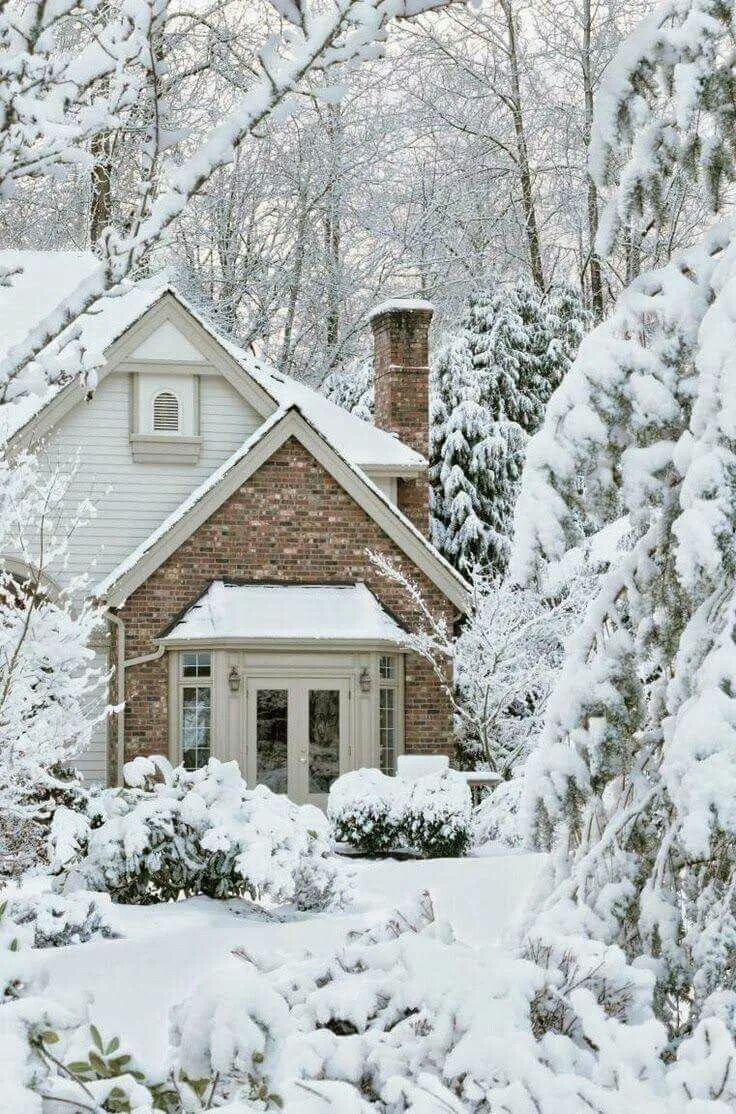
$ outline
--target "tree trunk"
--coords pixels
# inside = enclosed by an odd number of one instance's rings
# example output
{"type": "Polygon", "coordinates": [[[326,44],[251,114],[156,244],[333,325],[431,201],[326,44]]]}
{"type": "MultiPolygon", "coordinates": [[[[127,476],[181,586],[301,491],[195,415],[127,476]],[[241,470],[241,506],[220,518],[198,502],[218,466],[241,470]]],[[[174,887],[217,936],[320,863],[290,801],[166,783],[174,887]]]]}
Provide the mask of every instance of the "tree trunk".
{"type": "Polygon", "coordinates": [[[102,234],[112,221],[112,138],[107,132],[93,136],[91,143],[91,152],[93,160],[90,185],[89,232],[90,245],[94,249],[102,234]]]}
{"type": "Polygon", "coordinates": [[[326,293],[325,335],[328,364],[327,370],[331,370],[334,365],[340,334],[340,301],[342,292],[341,271],[341,211],[342,205],[341,190],[342,128],[339,107],[327,105],[327,135],[329,140],[331,156],[324,211],[324,243],[327,265],[328,287],[326,293]]]}
{"type": "MultiPolygon", "coordinates": [[[[587,199],[587,212],[589,251],[587,268],[590,276],[591,304],[596,319],[601,320],[604,313],[604,300],[600,260],[596,253],[595,244],[597,238],[599,215],[597,188],[588,170],[586,177],[587,199]]],[[[591,0],[583,0],[583,23],[582,62],[584,93],[584,141],[587,152],[591,139],[594,109],[594,98],[591,53],[592,25],[591,0]]]]}
{"type": "Polygon", "coordinates": [[[543,294],[546,290],[542,260],[541,246],[534,200],[534,190],[524,123],[515,22],[511,0],[501,0],[501,6],[506,20],[511,84],[511,96],[509,106],[511,111],[516,141],[525,230],[528,246],[530,265],[533,282],[543,294]]]}

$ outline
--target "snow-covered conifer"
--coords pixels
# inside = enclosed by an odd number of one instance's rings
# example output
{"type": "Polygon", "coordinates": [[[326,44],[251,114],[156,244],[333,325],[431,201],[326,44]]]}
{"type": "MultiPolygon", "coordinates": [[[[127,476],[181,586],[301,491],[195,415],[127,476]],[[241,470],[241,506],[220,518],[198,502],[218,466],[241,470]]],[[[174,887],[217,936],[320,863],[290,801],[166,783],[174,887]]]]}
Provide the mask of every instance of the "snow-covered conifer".
{"type": "MultiPolygon", "coordinates": [[[[530,444],[517,513],[513,575],[525,582],[566,549],[582,482],[590,519],[601,523],[626,510],[632,532],[629,548],[605,575],[574,642],[550,709],[544,742],[528,764],[526,809],[537,841],[556,847],[554,884],[540,916],[549,925],[559,911],[583,933],[621,946],[629,959],[656,976],[655,1008],[676,1044],[703,1018],[719,1016],[733,1029],[736,986],[733,959],[736,888],[734,878],[736,755],[736,546],[736,408],[733,391],[733,324],[736,301],[736,243],[731,225],[718,225],[669,264],[636,280],[621,297],[614,313],[583,342],[576,361],[548,407],[546,423],[530,444]]],[[[722,78],[735,4],[672,0],[641,26],[611,71],[597,122],[597,156],[620,170],[612,215],[656,214],[662,177],[694,157],[705,174],[714,152],[726,150],[725,122],[732,114],[730,84],[722,78]],[[691,147],[697,128],[703,128],[703,144],[691,147]]]]}
{"type": "Polygon", "coordinates": [[[469,574],[476,565],[501,571],[506,567],[510,544],[509,532],[526,439],[524,432],[515,422],[494,419],[482,396],[483,379],[474,367],[468,337],[462,333],[450,343],[440,359],[436,378],[442,390],[433,408],[431,444],[432,528],[434,545],[462,572],[469,574]]]}
{"type": "Polygon", "coordinates": [[[369,422],[374,422],[374,379],[372,362],[365,360],[359,360],[331,372],[322,385],[322,391],[329,399],[357,417],[369,422]]]}

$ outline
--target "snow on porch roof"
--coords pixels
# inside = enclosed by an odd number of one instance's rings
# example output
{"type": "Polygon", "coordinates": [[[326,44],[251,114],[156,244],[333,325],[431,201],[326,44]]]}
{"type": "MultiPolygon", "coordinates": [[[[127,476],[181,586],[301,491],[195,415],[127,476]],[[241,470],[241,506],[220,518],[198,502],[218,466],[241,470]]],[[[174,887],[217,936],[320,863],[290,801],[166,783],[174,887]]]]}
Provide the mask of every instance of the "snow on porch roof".
{"type": "Polygon", "coordinates": [[[295,585],[231,582],[219,580],[213,582],[205,592],[158,640],[163,645],[200,642],[280,641],[385,643],[400,644],[405,640],[405,631],[384,609],[370,590],[361,582],[348,585],[295,585]]]}

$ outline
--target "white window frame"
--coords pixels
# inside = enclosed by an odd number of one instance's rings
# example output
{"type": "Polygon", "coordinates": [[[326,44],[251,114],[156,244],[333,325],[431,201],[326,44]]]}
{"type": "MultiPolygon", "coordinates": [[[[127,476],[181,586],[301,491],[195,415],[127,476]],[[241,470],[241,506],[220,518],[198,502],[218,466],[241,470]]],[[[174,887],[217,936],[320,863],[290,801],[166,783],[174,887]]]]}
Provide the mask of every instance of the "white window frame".
{"type": "MultiPolygon", "coordinates": [[[[215,665],[214,654],[207,650],[183,651],[176,655],[177,663],[177,688],[176,715],[177,735],[176,743],[177,749],[177,760],[176,764],[183,763],[185,750],[183,735],[184,719],[184,690],[190,688],[209,690],[209,708],[210,716],[208,746],[208,753],[211,758],[214,752],[215,727],[214,718],[214,682],[215,665]],[[196,658],[209,658],[209,673],[206,677],[197,675],[186,677],[184,673],[187,659],[192,657],[196,658]]],[[[199,667],[198,660],[195,668],[199,667]]]]}
{"type": "Polygon", "coordinates": [[[201,376],[181,367],[175,372],[153,374],[149,371],[129,372],[129,439],[133,460],[139,463],[196,464],[199,460],[202,444],[200,412],[201,408],[201,376]],[[170,394],[177,400],[178,430],[154,430],[154,410],[156,399],[162,394],[170,394]]]}
{"type": "Polygon", "coordinates": [[[378,657],[377,672],[378,676],[377,695],[377,767],[384,773],[395,776],[398,756],[404,752],[404,655],[397,653],[380,653],[378,657]],[[384,692],[392,695],[393,707],[393,717],[392,768],[388,768],[389,764],[384,762],[384,751],[388,749],[384,744],[382,719],[382,704],[384,692]],[[383,663],[385,659],[393,664],[393,676],[387,677],[382,676],[383,663]]]}

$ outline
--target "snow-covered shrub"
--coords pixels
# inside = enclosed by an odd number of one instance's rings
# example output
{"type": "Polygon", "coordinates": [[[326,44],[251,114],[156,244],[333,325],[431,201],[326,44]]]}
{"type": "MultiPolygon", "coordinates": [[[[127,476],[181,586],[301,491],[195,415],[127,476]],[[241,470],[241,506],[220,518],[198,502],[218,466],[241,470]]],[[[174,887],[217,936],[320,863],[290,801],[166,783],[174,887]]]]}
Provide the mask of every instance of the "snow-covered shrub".
{"type": "Polygon", "coordinates": [[[499,843],[509,847],[519,847],[523,842],[523,836],[520,812],[521,797],[523,790],[523,770],[517,776],[507,781],[502,782],[473,809],[472,828],[472,841],[474,846],[480,847],[488,843],[499,843]]]}
{"type": "Polygon", "coordinates": [[[179,1074],[210,1073],[225,1081],[223,1096],[234,1104],[252,1102],[254,1086],[282,1097],[287,1110],[331,1109],[359,1114],[374,1110],[387,1114],[531,1114],[631,1114],[728,1114],[736,1100],[736,1047],[720,1017],[704,1019],[670,1064],[666,1058],[666,1030],[652,1015],[653,973],[630,967],[621,951],[589,939],[571,962],[569,940],[561,937],[517,953],[459,944],[448,926],[435,921],[431,901],[426,893],[364,932],[353,933],[335,953],[303,959],[250,955],[242,980],[228,974],[196,992],[174,1011],[172,1063],[179,1074]]]}
{"type": "Polygon", "coordinates": [[[55,827],[57,863],[64,858],[58,847],[62,840],[67,858],[63,865],[67,888],[80,884],[109,893],[114,901],[143,904],[202,894],[217,898],[243,896],[276,902],[296,901],[324,907],[346,897],[345,878],[329,847],[327,823],[318,811],[305,805],[301,807],[261,786],[249,791],[235,762],[222,763],[212,757],[206,767],[192,772],[143,758],[126,766],[126,776],[137,784],[118,790],[103,791],[95,800],[95,823],[80,827],[77,816],[63,813],[55,827]]]}
{"type": "Polygon", "coordinates": [[[235,1092],[239,1098],[262,1102],[263,1108],[280,1105],[279,1097],[272,1092],[272,1082],[277,1072],[278,1056],[291,1027],[288,1006],[284,998],[265,975],[249,967],[238,971],[228,970],[208,979],[186,1002],[172,1010],[170,1024],[171,1053],[178,1074],[186,1079],[217,1078],[220,1092],[226,1097],[235,1092]]]}
{"type": "Polygon", "coordinates": [[[437,775],[427,775],[409,784],[402,824],[402,830],[405,843],[427,857],[459,857],[467,852],[471,839],[472,808],[470,791],[466,779],[455,771],[448,769],[437,775]]]}
{"type": "Polygon", "coordinates": [[[366,855],[385,852],[397,847],[401,841],[407,791],[406,784],[397,778],[387,776],[377,769],[366,768],[344,774],[333,783],[329,793],[327,813],[336,841],[347,843],[366,855]]]}
{"type": "MultiPolygon", "coordinates": [[[[16,561],[0,565],[0,660],[3,664],[0,697],[0,863],[4,875],[16,877],[40,849],[36,825],[45,826],[59,798],[70,804],[79,782],[64,771],[67,763],[87,748],[95,725],[105,717],[104,701],[99,699],[106,672],[94,666],[95,654],[90,644],[102,621],[100,608],[89,602],[79,603],[87,582],[83,577],[70,578],[61,593],[50,590],[47,572],[64,566],[68,552],[70,528],[60,529],[56,521],[75,509],[67,504],[69,476],[48,472],[31,455],[17,454],[11,461],[0,449],[0,553],[12,555],[16,561]]],[[[77,525],[89,516],[87,506],[76,507],[77,525]]]]}
{"type": "Polygon", "coordinates": [[[69,894],[39,893],[25,892],[22,888],[16,892],[9,890],[0,896],[0,924],[17,931],[19,926],[30,927],[32,933],[28,935],[28,946],[35,948],[52,948],[81,943],[97,938],[111,938],[117,935],[109,921],[109,896],[79,890],[69,894]]]}

